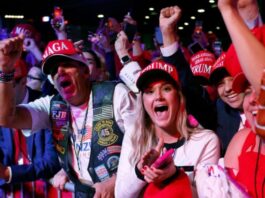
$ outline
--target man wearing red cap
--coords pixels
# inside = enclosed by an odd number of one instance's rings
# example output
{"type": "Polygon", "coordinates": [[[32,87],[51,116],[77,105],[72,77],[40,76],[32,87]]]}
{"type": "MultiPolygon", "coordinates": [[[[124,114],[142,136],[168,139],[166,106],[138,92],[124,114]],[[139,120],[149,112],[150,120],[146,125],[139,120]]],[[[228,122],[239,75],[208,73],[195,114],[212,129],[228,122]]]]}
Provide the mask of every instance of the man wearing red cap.
{"type": "MultiPolygon", "coordinates": [[[[36,196],[44,195],[44,194],[44,187],[49,184],[42,181],[32,182],[41,178],[44,179],[48,179],[60,170],[60,166],[57,154],[52,141],[52,136],[49,130],[42,130],[35,134],[29,137],[24,137],[22,133],[19,130],[10,128],[0,127],[0,152],[2,155],[0,161],[0,197],[2,192],[8,196],[13,193],[15,198],[20,197],[30,197],[34,194],[36,196]]],[[[25,104],[38,98],[41,96],[41,92],[34,91],[26,86],[27,70],[27,66],[24,60],[20,59],[15,63],[14,84],[16,104],[25,104]]]]}
{"type": "Polygon", "coordinates": [[[13,67],[14,62],[19,56],[22,50],[23,38],[21,36],[5,40],[0,43],[1,50],[0,57],[0,97],[2,98],[0,106],[2,110],[0,117],[0,124],[4,126],[14,127],[24,129],[31,129],[30,134],[39,129],[48,128],[52,128],[56,149],[58,154],[64,171],[61,171],[61,180],[56,182],[58,187],[62,188],[67,180],[66,173],[70,180],[75,183],[75,190],[76,196],[93,196],[98,197],[113,196],[114,192],[115,174],[117,169],[123,136],[123,132],[127,130],[133,124],[138,112],[137,97],[125,85],[114,82],[110,82],[93,84],[89,81],[89,71],[87,61],[74,47],[73,43],[67,40],[51,41],[47,46],[43,56],[42,69],[43,73],[50,75],[59,94],[55,96],[46,96],[26,105],[15,106],[14,102],[13,85],[13,67]]]}

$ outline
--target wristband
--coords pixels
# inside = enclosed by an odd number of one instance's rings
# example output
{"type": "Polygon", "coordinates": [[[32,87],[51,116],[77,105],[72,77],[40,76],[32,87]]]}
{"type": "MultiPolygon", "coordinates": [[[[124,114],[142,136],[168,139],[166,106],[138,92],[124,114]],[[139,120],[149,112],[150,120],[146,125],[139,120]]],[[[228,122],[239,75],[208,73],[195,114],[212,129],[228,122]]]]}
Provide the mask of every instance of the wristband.
{"type": "Polygon", "coordinates": [[[137,177],[142,180],[145,181],[144,178],[144,176],[137,167],[137,164],[135,167],[135,172],[137,177]]]}
{"type": "Polygon", "coordinates": [[[4,82],[4,83],[8,82],[13,81],[14,77],[15,70],[13,70],[13,71],[9,73],[5,73],[2,71],[0,71],[0,82],[4,82]]]}

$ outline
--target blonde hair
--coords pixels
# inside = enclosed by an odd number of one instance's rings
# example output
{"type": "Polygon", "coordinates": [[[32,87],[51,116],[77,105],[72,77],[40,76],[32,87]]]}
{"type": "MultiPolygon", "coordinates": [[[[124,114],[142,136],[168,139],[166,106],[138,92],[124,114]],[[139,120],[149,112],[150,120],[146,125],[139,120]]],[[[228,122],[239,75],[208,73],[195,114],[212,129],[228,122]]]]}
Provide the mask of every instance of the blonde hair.
{"type": "MultiPolygon", "coordinates": [[[[130,153],[130,163],[134,165],[140,160],[144,153],[145,153],[150,149],[155,147],[158,141],[155,131],[154,124],[145,110],[143,106],[143,101],[142,104],[142,109],[141,107],[139,118],[137,122],[134,126],[133,132],[131,138],[131,142],[134,147],[132,153],[130,153]]],[[[185,99],[179,87],[176,87],[177,93],[179,97],[178,104],[179,108],[177,111],[177,121],[176,119],[177,130],[181,135],[181,137],[183,137],[187,140],[189,139],[190,135],[193,131],[187,124],[187,114],[186,110],[185,99]]]]}

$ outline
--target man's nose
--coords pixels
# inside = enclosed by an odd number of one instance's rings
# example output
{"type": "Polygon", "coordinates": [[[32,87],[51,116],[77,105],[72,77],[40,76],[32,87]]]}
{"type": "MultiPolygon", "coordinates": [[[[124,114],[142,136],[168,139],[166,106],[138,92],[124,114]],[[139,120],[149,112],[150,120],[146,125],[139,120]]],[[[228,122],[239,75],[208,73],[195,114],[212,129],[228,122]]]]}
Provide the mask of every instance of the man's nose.
{"type": "Polygon", "coordinates": [[[226,92],[230,92],[232,89],[232,81],[225,81],[224,86],[224,88],[226,92]]]}
{"type": "Polygon", "coordinates": [[[57,74],[60,74],[65,72],[65,67],[64,67],[60,65],[59,65],[57,69],[57,74]]]}

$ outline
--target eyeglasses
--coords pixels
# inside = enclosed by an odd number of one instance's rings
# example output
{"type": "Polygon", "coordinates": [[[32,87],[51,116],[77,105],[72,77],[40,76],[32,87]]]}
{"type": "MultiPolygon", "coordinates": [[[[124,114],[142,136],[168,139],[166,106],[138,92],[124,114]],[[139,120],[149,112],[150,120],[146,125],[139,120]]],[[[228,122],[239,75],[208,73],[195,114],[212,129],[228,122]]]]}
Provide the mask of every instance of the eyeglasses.
{"type": "Polygon", "coordinates": [[[35,80],[42,81],[42,79],[40,78],[35,77],[30,75],[28,75],[27,78],[29,78],[31,80],[35,80]]]}

